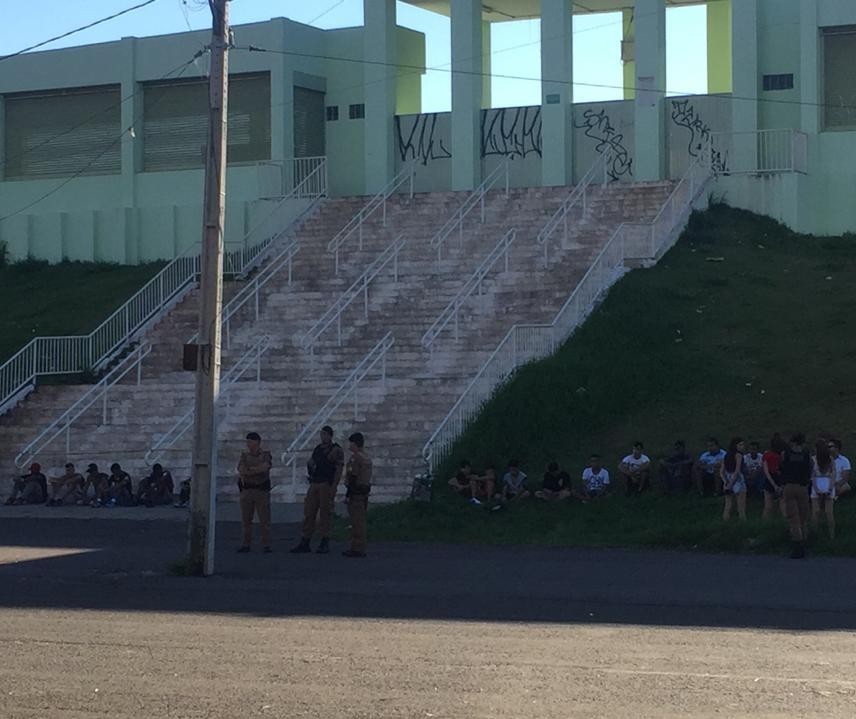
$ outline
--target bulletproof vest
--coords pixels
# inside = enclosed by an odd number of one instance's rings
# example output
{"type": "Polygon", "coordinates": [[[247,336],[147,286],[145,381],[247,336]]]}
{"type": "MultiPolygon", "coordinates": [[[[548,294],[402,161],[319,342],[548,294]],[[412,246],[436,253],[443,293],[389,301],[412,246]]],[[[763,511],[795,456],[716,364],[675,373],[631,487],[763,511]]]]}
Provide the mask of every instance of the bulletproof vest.
{"type": "Polygon", "coordinates": [[[808,452],[804,450],[796,452],[788,448],[784,454],[783,460],[780,466],[780,474],[785,483],[804,485],[809,485],[811,477],[811,461],[808,452]]]}
{"type": "Polygon", "coordinates": [[[313,460],[315,464],[313,474],[313,479],[320,481],[326,481],[331,482],[335,479],[336,464],[330,460],[330,455],[338,445],[334,443],[328,449],[319,444],[313,452],[313,460]]]}

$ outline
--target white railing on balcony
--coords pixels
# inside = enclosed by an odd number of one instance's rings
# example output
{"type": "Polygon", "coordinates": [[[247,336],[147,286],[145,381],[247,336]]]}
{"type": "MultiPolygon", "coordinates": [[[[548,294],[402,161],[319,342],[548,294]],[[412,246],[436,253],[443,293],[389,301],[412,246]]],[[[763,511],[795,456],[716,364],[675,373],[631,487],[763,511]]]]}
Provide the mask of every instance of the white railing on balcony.
{"type": "Polygon", "coordinates": [[[717,174],[729,175],[752,174],[781,174],[794,173],[805,174],[807,170],[807,133],[794,129],[767,129],[755,131],[712,133],[711,139],[718,152],[713,164],[717,174]]]}
{"type": "Polygon", "coordinates": [[[387,200],[404,185],[409,183],[409,195],[412,200],[414,193],[414,182],[416,166],[415,162],[409,161],[399,172],[381,191],[371,198],[328,244],[328,252],[334,254],[335,274],[338,275],[340,260],[340,252],[343,246],[356,234],[358,238],[358,247],[361,251],[363,247],[363,227],[366,221],[381,208],[383,225],[386,226],[387,214],[387,200]]]}
{"type": "Polygon", "coordinates": [[[151,345],[143,343],[125,357],[96,384],[92,385],[82,396],[25,446],[15,458],[16,467],[24,467],[45,452],[58,438],[64,438],[64,461],[73,455],[71,436],[72,427],[92,408],[99,404],[100,414],[100,425],[108,424],[110,419],[109,408],[110,390],[130,373],[136,370],[136,385],[141,384],[142,361],[151,352],[151,345]]]}
{"type": "Polygon", "coordinates": [[[351,286],[346,290],[342,294],[315,323],[307,332],[297,338],[297,343],[306,351],[313,353],[315,345],[327,329],[335,323],[337,328],[337,342],[341,347],[342,339],[342,313],[354,302],[362,297],[364,308],[364,317],[368,320],[368,291],[370,283],[388,266],[392,266],[394,282],[398,283],[398,274],[399,256],[407,244],[407,240],[400,236],[383,251],[351,286]]]}
{"type": "Polygon", "coordinates": [[[459,312],[461,308],[474,293],[481,295],[483,281],[493,268],[500,260],[504,258],[504,271],[508,272],[509,267],[510,251],[516,237],[516,229],[510,229],[490,252],[454,297],[437,317],[430,327],[424,334],[421,340],[422,348],[433,352],[433,347],[441,334],[450,323],[454,322],[454,333],[455,341],[459,340],[459,312]]]}
{"type": "Polygon", "coordinates": [[[485,223],[485,198],[487,194],[500,180],[504,178],[505,196],[509,195],[509,176],[510,158],[505,158],[466,199],[458,209],[435,235],[431,241],[431,247],[437,251],[437,261],[441,262],[443,249],[449,237],[457,231],[459,244],[463,245],[463,236],[464,220],[476,207],[480,207],[480,223],[485,223]]]}
{"type": "Polygon", "coordinates": [[[612,151],[607,147],[597,158],[568,196],[539,232],[537,239],[538,244],[543,248],[543,261],[546,268],[549,264],[551,246],[556,240],[557,234],[561,228],[561,240],[563,245],[567,245],[568,237],[568,220],[570,212],[576,207],[580,206],[583,217],[588,209],[588,197],[590,188],[596,185],[605,186],[609,183],[609,169],[612,159],[612,151]]]}
{"type": "Polygon", "coordinates": [[[353,419],[357,421],[359,410],[359,386],[379,363],[381,380],[385,384],[386,376],[386,358],[394,343],[393,333],[388,332],[360,361],[351,371],[348,376],[333,393],[324,405],[304,424],[303,428],[283,453],[281,458],[284,465],[291,468],[291,480],[292,496],[296,494],[297,480],[297,461],[299,453],[305,450],[310,443],[313,436],[317,434],[322,426],[330,421],[335,412],[351,395],[353,403],[353,419]]]}
{"type": "MultiPolygon", "coordinates": [[[[0,414],[10,409],[34,387],[38,376],[72,374],[100,370],[130,345],[195,287],[199,271],[199,244],[187,249],[171,261],[136,293],[88,335],[74,336],[35,337],[0,367],[0,414]]],[[[277,227],[275,221],[289,201],[299,198],[317,201],[326,194],[326,161],[322,159],[290,195],[280,201],[265,218],[251,229],[241,247],[227,252],[224,257],[224,273],[242,276],[259,264],[265,254],[289,228],[277,227]]],[[[311,205],[298,214],[297,221],[310,209],[311,205]]]]}
{"type": "MultiPolygon", "coordinates": [[[[266,335],[258,338],[221,377],[219,398],[217,404],[218,422],[227,416],[232,404],[232,395],[238,388],[239,381],[249,372],[255,371],[254,383],[257,387],[261,380],[261,358],[270,347],[272,342],[271,338],[266,335]]],[[[158,461],[193,427],[195,408],[191,407],[158,439],[154,441],[145,455],[145,462],[150,466],[158,461]]]]}
{"type": "Polygon", "coordinates": [[[308,199],[327,194],[327,174],[326,157],[322,156],[291,158],[282,161],[262,161],[257,164],[258,172],[259,193],[262,198],[273,199],[287,196],[297,190],[297,199],[308,199]]]}
{"type": "Polygon", "coordinates": [[[456,441],[493,395],[497,388],[509,379],[518,368],[530,362],[550,356],[582,323],[606,292],[624,274],[627,260],[648,259],[656,261],[674,242],[698,199],[712,176],[710,150],[692,164],[651,223],[624,223],[620,225],[589,268],[550,325],[520,324],[514,326],[487,359],[449,412],[423,447],[423,457],[431,475],[449,455],[456,441]]]}

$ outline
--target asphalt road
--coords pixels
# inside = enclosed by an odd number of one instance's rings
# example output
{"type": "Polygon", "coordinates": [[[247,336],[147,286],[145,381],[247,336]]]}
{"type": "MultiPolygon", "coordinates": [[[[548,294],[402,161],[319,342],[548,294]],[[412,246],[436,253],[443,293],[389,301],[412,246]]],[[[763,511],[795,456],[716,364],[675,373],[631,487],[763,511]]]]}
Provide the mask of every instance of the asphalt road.
{"type": "Polygon", "coordinates": [[[856,712],[856,564],[849,560],[813,559],[803,562],[767,557],[736,557],[677,553],[375,544],[366,560],[348,560],[336,554],[292,556],[285,551],[296,534],[292,526],[278,526],[275,554],[236,555],[237,525],[219,526],[218,576],[206,579],[170,577],[166,566],[183,552],[183,530],[179,522],[19,518],[0,512],[0,718],[314,717],[498,717],[504,719],[531,717],[852,717],[856,712]]]}

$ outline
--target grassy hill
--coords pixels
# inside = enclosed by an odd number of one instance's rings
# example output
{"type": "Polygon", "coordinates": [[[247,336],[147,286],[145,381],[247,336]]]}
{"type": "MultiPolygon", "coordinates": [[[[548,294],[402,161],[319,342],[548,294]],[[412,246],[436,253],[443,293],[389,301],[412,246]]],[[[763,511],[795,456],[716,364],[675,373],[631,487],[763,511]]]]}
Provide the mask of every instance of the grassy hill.
{"type": "Polygon", "coordinates": [[[0,307],[4,308],[0,316],[0,362],[4,362],[35,336],[88,334],[159,271],[164,263],[153,263],[135,266],[125,266],[103,263],[66,262],[54,265],[35,260],[11,264],[0,264],[0,307]]]}
{"type": "MultiPolygon", "coordinates": [[[[804,431],[811,440],[822,431],[842,438],[845,453],[856,459],[856,384],[852,379],[856,362],[856,282],[856,237],[819,238],[798,235],[772,220],[720,205],[694,216],[677,246],[653,269],[633,271],[620,282],[582,328],[551,358],[524,368],[513,381],[501,389],[459,442],[449,463],[439,472],[438,483],[443,486],[457,460],[466,457],[479,469],[490,460],[501,466],[515,456],[532,478],[539,479],[548,460],[559,460],[577,479],[590,453],[599,452],[611,473],[636,439],[642,440],[651,458],[665,455],[676,438],[684,439],[691,454],[703,451],[706,436],[715,435],[724,444],[735,434],[765,444],[773,432],[804,431]]],[[[756,518],[743,527],[723,525],[720,500],[702,500],[694,496],[669,498],[653,495],[634,500],[614,497],[602,504],[544,507],[540,502],[494,514],[463,504],[442,486],[431,505],[408,504],[376,510],[371,526],[374,537],[592,545],[669,546],[778,551],[786,545],[782,522],[761,526],[756,518]]],[[[819,540],[815,550],[856,554],[856,495],[838,502],[839,540],[834,546],[819,540]]],[[[750,518],[760,514],[760,507],[750,504],[750,518]]]]}

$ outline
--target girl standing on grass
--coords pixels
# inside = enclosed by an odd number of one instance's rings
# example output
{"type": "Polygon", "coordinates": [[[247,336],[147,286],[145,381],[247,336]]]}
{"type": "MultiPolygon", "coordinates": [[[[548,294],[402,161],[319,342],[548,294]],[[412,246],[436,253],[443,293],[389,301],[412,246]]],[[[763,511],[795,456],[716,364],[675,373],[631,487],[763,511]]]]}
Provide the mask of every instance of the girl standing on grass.
{"type": "Polygon", "coordinates": [[[834,505],[836,495],[836,465],[830,454],[826,441],[818,440],[815,446],[815,456],[813,460],[811,487],[811,499],[813,524],[817,527],[821,508],[825,513],[830,539],[835,540],[835,530],[834,505]]]}
{"type": "Polygon", "coordinates": [[[741,438],[733,438],[730,443],[728,451],[721,466],[720,470],[725,497],[725,502],[723,514],[723,521],[729,521],[734,500],[736,500],[738,515],[741,521],[746,519],[746,500],[747,484],[742,472],[743,468],[743,460],[744,444],[741,438]]]}
{"type": "Polygon", "coordinates": [[[771,439],[769,448],[763,455],[763,463],[762,467],[765,480],[763,493],[764,497],[764,505],[761,519],[766,519],[774,512],[775,504],[779,504],[780,512],[784,516],[784,504],[782,500],[782,483],[780,475],[780,467],[783,453],[786,448],[786,444],[779,433],[775,433],[771,439]]]}

